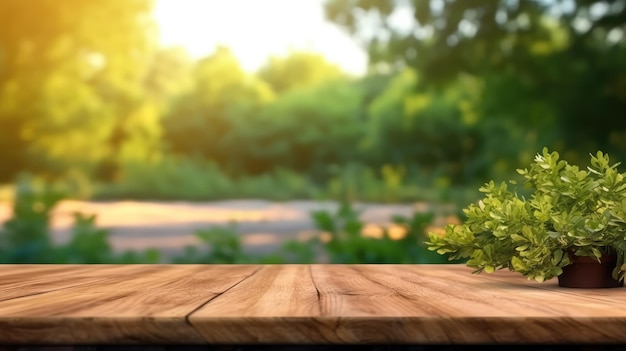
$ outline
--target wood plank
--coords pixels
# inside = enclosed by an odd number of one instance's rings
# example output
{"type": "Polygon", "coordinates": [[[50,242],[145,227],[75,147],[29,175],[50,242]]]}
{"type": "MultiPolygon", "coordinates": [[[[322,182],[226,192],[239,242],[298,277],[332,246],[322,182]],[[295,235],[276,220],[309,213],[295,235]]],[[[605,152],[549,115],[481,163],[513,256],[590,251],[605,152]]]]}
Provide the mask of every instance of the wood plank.
{"type": "Polygon", "coordinates": [[[626,343],[626,310],[622,308],[626,297],[626,289],[571,289],[558,287],[555,280],[544,283],[529,281],[518,273],[502,271],[491,274],[471,275],[472,269],[461,265],[49,265],[19,266],[0,266],[0,344],[155,344],[213,343],[218,344],[312,344],[415,343],[429,344],[558,343],[626,343]]]}
{"type": "Polygon", "coordinates": [[[23,269],[13,269],[6,274],[0,274],[0,301],[26,296],[39,294],[55,290],[60,290],[84,284],[92,284],[104,279],[117,279],[128,276],[134,276],[138,273],[147,274],[160,269],[153,266],[153,268],[136,265],[118,266],[120,265],[98,265],[97,274],[94,274],[94,268],[86,265],[42,265],[38,266],[23,267],[23,269]]]}
{"type": "Polygon", "coordinates": [[[219,343],[347,343],[404,341],[394,337],[394,332],[384,335],[368,325],[368,320],[387,329],[388,315],[428,317],[428,310],[421,310],[412,302],[402,298],[386,287],[375,284],[346,265],[279,266],[265,267],[260,273],[217,298],[190,316],[189,321],[201,331],[208,342],[219,343]],[[310,287],[293,292],[289,287],[302,285],[310,287]],[[297,306],[299,313],[291,313],[297,306]]]}
{"type": "MultiPolygon", "coordinates": [[[[448,274],[455,273],[445,278],[449,282],[457,282],[465,293],[470,292],[476,296],[480,295],[482,301],[490,299],[503,299],[506,304],[506,311],[511,315],[529,315],[533,316],[542,315],[553,317],[625,317],[626,313],[623,309],[622,297],[626,298],[626,290],[622,288],[606,289],[580,289],[559,287],[556,278],[546,282],[540,283],[533,280],[528,280],[520,274],[503,270],[492,273],[470,274],[472,269],[464,266],[444,267],[437,265],[410,266],[410,271],[416,276],[424,278],[430,283],[442,283],[442,279],[437,279],[448,274]],[[533,302],[528,307],[525,302],[533,302]]],[[[474,305],[468,305],[473,307],[457,311],[455,316],[480,314],[483,310],[473,308],[474,305]]],[[[444,291],[445,294],[453,294],[453,291],[444,291]]]]}
{"type": "Polygon", "coordinates": [[[25,274],[34,274],[42,272],[57,272],[61,270],[65,270],[67,266],[73,266],[76,270],[80,265],[49,264],[48,264],[0,264],[0,279],[4,279],[8,277],[25,274]]]}
{"type": "Polygon", "coordinates": [[[539,283],[527,280],[519,274],[505,271],[489,274],[471,275],[471,270],[464,266],[448,267],[436,265],[421,265],[398,268],[390,266],[351,267],[355,270],[359,270],[375,283],[392,287],[397,293],[421,306],[431,306],[434,315],[442,318],[419,321],[415,326],[407,325],[405,334],[432,342],[477,343],[508,343],[529,342],[552,343],[589,343],[594,341],[613,343],[626,341],[626,336],[622,332],[626,326],[626,312],[620,306],[620,301],[626,301],[626,292],[622,289],[585,290],[580,293],[572,293],[570,289],[556,287],[556,282],[539,283]],[[613,294],[613,300],[599,299],[598,295],[605,295],[613,294]],[[420,330],[428,330],[427,334],[418,337],[420,330]]]}
{"type": "Polygon", "coordinates": [[[626,301],[626,289],[587,290],[577,293],[563,287],[556,291],[552,282],[542,284],[530,281],[516,273],[502,271],[492,274],[471,275],[472,269],[461,265],[311,265],[309,272],[303,267],[278,266],[263,269],[259,274],[210,302],[191,315],[189,321],[200,330],[207,341],[219,343],[391,343],[513,343],[524,342],[559,343],[626,342],[626,334],[621,332],[626,326],[626,311],[620,307],[620,301],[626,301]],[[298,287],[298,291],[289,290],[289,286],[298,287]],[[319,308],[315,307],[314,290],[319,308]],[[303,289],[302,284],[310,284],[308,289],[303,289]],[[302,303],[293,296],[300,296],[302,303]]]}
{"type": "MultiPolygon", "coordinates": [[[[165,343],[198,343],[204,340],[187,321],[186,317],[193,311],[254,273],[259,267],[251,265],[218,266],[204,265],[139,265],[119,266],[101,275],[99,265],[91,265],[83,274],[92,276],[92,282],[58,289],[63,283],[51,282],[47,291],[39,294],[13,298],[0,302],[0,343],[9,344],[27,343],[32,344],[82,344],[105,343],[134,344],[165,343]]],[[[71,275],[72,266],[62,276],[71,275]]],[[[38,284],[27,279],[23,284],[38,284]]]]}
{"type": "Polygon", "coordinates": [[[309,265],[267,265],[248,279],[211,301],[189,316],[189,322],[200,331],[206,342],[227,344],[236,343],[295,343],[316,340],[323,340],[324,334],[318,332],[317,328],[310,328],[310,317],[320,315],[319,296],[311,279],[309,265]],[[293,323],[294,318],[299,321],[308,321],[304,323],[293,323]]]}

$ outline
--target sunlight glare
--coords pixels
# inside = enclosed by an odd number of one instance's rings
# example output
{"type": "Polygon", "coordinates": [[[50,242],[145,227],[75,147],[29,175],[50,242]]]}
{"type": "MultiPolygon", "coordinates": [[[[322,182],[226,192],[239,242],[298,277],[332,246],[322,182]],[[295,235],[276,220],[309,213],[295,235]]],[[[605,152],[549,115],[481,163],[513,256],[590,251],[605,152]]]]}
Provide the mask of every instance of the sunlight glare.
{"type": "Polygon", "coordinates": [[[270,55],[286,55],[291,50],[305,50],[323,54],[329,61],[339,65],[348,73],[359,75],[365,74],[367,63],[367,55],[349,35],[335,25],[325,20],[323,12],[323,0],[233,0],[225,1],[203,0],[156,0],[154,14],[160,33],[161,46],[180,46],[185,48],[193,58],[200,58],[212,53],[217,45],[224,45],[230,48],[239,59],[242,67],[248,71],[255,71],[265,62],[270,55]]]}

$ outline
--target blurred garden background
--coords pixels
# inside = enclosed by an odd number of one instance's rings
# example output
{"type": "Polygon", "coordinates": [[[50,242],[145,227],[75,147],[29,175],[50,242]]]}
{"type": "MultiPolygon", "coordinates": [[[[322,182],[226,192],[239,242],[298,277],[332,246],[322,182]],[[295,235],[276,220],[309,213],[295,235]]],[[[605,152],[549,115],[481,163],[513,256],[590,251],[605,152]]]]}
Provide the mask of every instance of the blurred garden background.
{"type": "Polygon", "coordinates": [[[626,161],[626,0],[104,0],[1,0],[0,9],[0,263],[442,263],[448,260],[424,249],[426,233],[463,220],[461,209],[479,198],[478,187],[489,180],[509,180],[545,146],[582,167],[598,149],[608,153],[614,161],[626,161]]]}

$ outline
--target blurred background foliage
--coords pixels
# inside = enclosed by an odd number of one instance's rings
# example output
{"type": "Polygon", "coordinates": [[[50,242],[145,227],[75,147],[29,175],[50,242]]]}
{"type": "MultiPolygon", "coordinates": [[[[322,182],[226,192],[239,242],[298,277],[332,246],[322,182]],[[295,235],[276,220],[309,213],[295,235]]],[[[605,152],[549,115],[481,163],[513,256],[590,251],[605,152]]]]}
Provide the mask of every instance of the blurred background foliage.
{"type": "MultiPolygon", "coordinates": [[[[93,216],[76,214],[73,241],[60,248],[48,240],[50,210],[62,197],[89,200],[124,199],[201,201],[232,198],[297,199],[332,199],[349,204],[338,216],[345,219],[351,201],[394,202],[453,202],[462,207],[478,197],[474,189],[489,179],[508,179],[544,146],[556,150],[573,163],[585,163],[588,153],[602,150],[618,160],[626,159],[626,0],[329,0],[324,3],[327,18],[348,32],[369,52],[369,68],[366,76],[351,76],[319,54],[297,50],[284,57],[272,57],[256,72],[246,72],[228,47],[221,46],[202,60],[192,59],[184,49],[159,47],[151,0],[109,0],[102,2],[39,0],[4,0],[0,2],[0,183],[14,189],[13,216],[1,231],[2,262],[63,262],[156,261],[155,252],[129,253],[122,257],[111,256],[106,232],[96,228],[93,216]],[[35,200],[33,184],[42,183],[63,190],[58,193],[40,190],[35,200]]],[[[406,246],[419,247],[414,236],[410,244],[392,240],[383,244],[355,243],[350,235],[333,245],[290,243],[291,253],[266,258],[277,262],[291,255],[307,261],[316,245],[323,245],[336,262],[378,261],[421,262],[406,246]]],[[[196,261],[245,262],[226,228],[220,233],[198,233],[206,242],[219,242],[223,249],[207,253],[189,253],[196,261]]],[[[318,226],[338,237],[353,230],[330,228],[328,217],[312,213],[318,226]]],[[[429,218],[399,220],[414,230],[429,218]]]]}

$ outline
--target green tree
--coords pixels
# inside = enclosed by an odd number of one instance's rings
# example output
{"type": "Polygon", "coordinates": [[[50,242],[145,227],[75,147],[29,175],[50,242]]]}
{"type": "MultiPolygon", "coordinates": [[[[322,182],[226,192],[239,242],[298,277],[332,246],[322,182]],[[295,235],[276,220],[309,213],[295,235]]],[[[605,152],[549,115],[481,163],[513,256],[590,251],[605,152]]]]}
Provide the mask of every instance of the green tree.
{"type": "Polygon", "coordinates": [[[386,91],[373,100],[369,107],[369,120],[363,146],[365,153],[377,168],[387,165],[403,166],[407,165],[415,171],[420,172],[422,177],[440,175],[448,176],[456,183],[466,182],[482,170],[473,168],[473,161],[478,148],[479,136],[475,129],[476,117],[473,107],[480,94],[480,83],[468,77],[443,92],[435,92],[424,89],[418,89],[420,78],[418,73],[411,69],[405,69],[394,78],[386,91]]]}
{"type": "Polygon", "coordinates": [[[590,150],[603,149],[621,158],[625,157],[626,123],[622,112],[626,110],[626,96],[623,92],[626,79],[626,1],[574,0],[567,1],[431,0],[415,0],[404,2],[385,0],[330,0],[326,6],[328,18],[348,29],[368,46],[372,66],[382,63],[396,67],[410,67],[419,72],[421,79],[415,90],[434,89],[445,91],[468,75],[482,81],[481,99],[472,107],[478,116],[477,124],[483,136],[480,155],[475,162],[485,165],[513,169],[511,163],[525,164],[541,145],[551,146],[564,151],[568,158],[576,159],[572,153],[585,157],[590,150]]]}
{"type": "Polygon", "coordinates": [[[278,94],[298,88],[317,84],[332,79],[340,77],[342,74],[341,69],[336,65],[330,63],[321,55],[313,53],[303,52],[293,52],[285,57],[281,57],[275,56],[271,57],[259,71],[258,75],[272,87],[278,94]]]}
{"type": "Polygon", "coordinates": [[[119,143],[124,139],[117,122],[141,108],[142,95],[141,82],[155,37],[150,15],[152,0],[114,0],[103,2],[36,0],[27,3],[17,0],[8,0],[0,2],[0,103],[0,148],[3,160],[0,164],[0,181],[12,180],[16,173],[23,170],[60,174],[72,166],[93,170],[103,161],[116,155],[119,143]]]}
{"type": "Polygon", "coordinates": [[[520,73],[532,73],[534,56],[585,44],[596,44],[600,41],[624,40],[619,34],[625,29],[626,17],[625,1],[580,0],[558,1],[529,0],[525,1],[477,0],[414,0],[403,2],[388,0],[329,0],[326,5],[326,14],[329,19],[345,27],[368,44],[371,62],[403,62],[422,71],[427,80],[450,79],[460,72],[475,74],[481,73],[486,69],[513,67],[520,73]],[[378,35],[366,35],[366,31],[378,35]],[[397,18],[403,18],[401,25],[397,18]],[[372,17],[381,19],[372,21],[372,17]]]}
{"type": "Polygon", "coordinates": [[[194,62],[185,49],[178,47],[171,47],[167,48],[158,48],[151,57],[147,72],[144,77],[143,85],[147,92],[153,100],[158,102],[161,109],[167,109],[169,106],[169,100],[187,92],[191,88],[192,80],[192,73],[194,62]]]}
{"type": "MultiPolygon", "coordinates": [[[[117,159],[112,160],[126,165],[140,163],[148,163],[160,160],[164,152],[162,142],[163,137],[162,122],[163,116],[168,113],[171,106],[171,101],[189,91],[192,81],[193,61],[182,48],[160,48],[152,55],[140,85],[143,89],[142,93],[137,95],[136,108],[123,119],[118,121],[118,131],[121,137],[119,142],[117,159]]],[[[123,178],[125,166],[120,172],[119,176],[123,178]]]]}
{"type": "Polygon", "coordinates": [[[231,139],[230,149],[235,149],[237,144],[244,147],[242,158],[247,159],[247,172],[260,173],[277,168],[285,168],[305,173],[319,179],[326,176],[329,169],[334,165],[342,165],[359,157],[358,145],[362,135],[364,119],[360,112],[363,97],[363,93],[355,83],[346,79],[339,79],[285,93],[280,98],[254,113],[249,113],[247,120],[241,120],[237,129],[241,134],[236,138],[231,139]]]}
{"type": "Polygon", "coordinates": [[[274,92],[266,83],[244,71],[230,50],[220,46],[212,55],[198,62],[193,69],[192,73],[193,77],[191,88],[174,101],[163,121],[164,137],[171,152],[181,155],[199,157],[214,161],[221,165],[230,164],[233,151],[225,142],[234,132],[234,127],[237,119],[245,118],[246,111],[257,109],[274,99],[274,92]]]}

